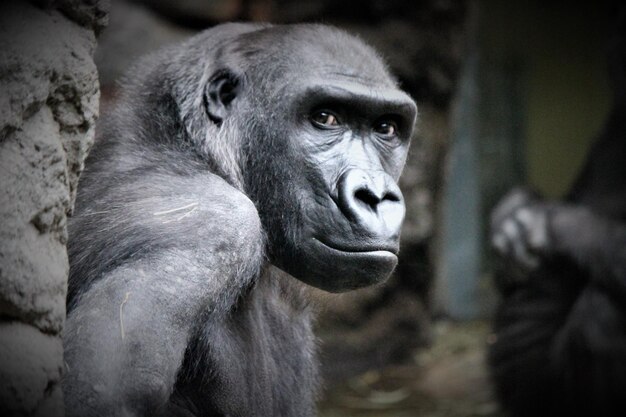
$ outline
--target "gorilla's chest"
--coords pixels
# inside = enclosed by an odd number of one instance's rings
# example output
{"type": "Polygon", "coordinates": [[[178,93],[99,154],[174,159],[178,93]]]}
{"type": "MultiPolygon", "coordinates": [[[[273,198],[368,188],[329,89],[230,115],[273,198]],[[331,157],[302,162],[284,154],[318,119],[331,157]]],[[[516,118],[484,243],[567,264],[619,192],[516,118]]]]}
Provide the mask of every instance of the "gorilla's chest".
{"type": "Polygon", "coordinates": [[[204,345],[201,363],[186,365],[196,367],[199,375],[185,391],[198,391],[193,401],[197,406],[199,415],[241,417],[264,416],[306,417],[314,414],[314,397],[317,380],[317,374],[314,347],[314,338],[311,328],[309,309],[299,311],[292,308],[283,295],[257,288],[249,299],[239,304],[243,307],[234,310],[223,322],[207,324],[200,338],[210,342],[204,345]]]}

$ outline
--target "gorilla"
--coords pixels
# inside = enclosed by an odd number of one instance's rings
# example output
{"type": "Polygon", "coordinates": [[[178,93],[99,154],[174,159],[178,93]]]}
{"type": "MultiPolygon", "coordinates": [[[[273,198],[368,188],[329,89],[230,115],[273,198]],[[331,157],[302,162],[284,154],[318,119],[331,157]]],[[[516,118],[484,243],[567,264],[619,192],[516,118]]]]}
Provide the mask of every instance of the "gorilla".
{"type": "Polygon", "coordinates": [[[564,201],[550,201],[526,190],[514,190],[502,200],[492,213],[492,243],[504,262],[497,281],[503,298],[495,319],[495,341],[489,349],[489,361],[498,396],[502,404],[515,416],[626,416],[626,243],[626,7],[621,3],[617,34],[613,40],[609,63],[614,89],[614,106],[604,130],[592,148],[583,170],[564,201]]]}
{"type": "Polygon", "coordinates": [[[123,83],[115,108],[100,120],[96,142],[81,177],[74,215],[69,224],[70,271],[67,320],[64,335],[66,370],[62,384],[69,416],[308,416],[314,415],[317,377],[309,286],[336,293],[385,281],[397,263],[400,228],[406,209],[397,182],[406,159],[416,115],[416,103],[400,89],[379,56],[367,45],[343,31],[320,25],[231,24],[216,26],[179,45],[147,57],[133,67],[123,83]]]}

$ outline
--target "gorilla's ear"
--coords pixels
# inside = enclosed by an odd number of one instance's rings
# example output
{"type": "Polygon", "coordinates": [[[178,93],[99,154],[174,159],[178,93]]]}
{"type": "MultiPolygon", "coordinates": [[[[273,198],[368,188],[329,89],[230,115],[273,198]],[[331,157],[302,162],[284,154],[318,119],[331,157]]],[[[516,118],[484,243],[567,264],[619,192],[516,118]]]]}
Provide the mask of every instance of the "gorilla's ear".
{"type": "Polygon", "coordinates": [[[209,117],[213,122],[219,125],[228,114],[232,102],[238,94],[240,89],[240,84],[239,77],[230,71],[222,71],[215,74],[210,80],[206,88],[205,95],[205,100],[206,110],[209,117]]]}

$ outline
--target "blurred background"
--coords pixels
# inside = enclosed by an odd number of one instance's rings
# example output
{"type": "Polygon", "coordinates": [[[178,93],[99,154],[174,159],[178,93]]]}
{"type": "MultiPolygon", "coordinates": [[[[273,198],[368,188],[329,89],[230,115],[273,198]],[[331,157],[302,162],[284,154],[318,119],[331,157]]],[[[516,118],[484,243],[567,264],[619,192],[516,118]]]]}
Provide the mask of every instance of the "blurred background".
{"type": "Polygon", "coordinates": [[[95,57],[102,89],[101,111],[115,104],[117,80],[137,57],[225,21],[318,22],[336,25],[358,34],[381,52],[405,89],[418,103],[420,118],[401,185],[408,205],[400,263],[392,279],[383,285],[342,295],[318,294],[319,318],[317,323],[325,387],[320,398],[320,416],[503,416],[493,396],[485,363],[485,349],[491,340],[490,325],[498,299],[493,283],[494,259],[488,245],[488,216],[494,205],[512,187],[522,184],[533,188],[548,198],[563,198],[579,172],[593,140],[601,130],[611,106],[607,62],[610,16],[606,2],[527,1],[523,2],[448,0],[387,1],[271,0],[112,0],[109,25],[100,36],[95,57]]]}

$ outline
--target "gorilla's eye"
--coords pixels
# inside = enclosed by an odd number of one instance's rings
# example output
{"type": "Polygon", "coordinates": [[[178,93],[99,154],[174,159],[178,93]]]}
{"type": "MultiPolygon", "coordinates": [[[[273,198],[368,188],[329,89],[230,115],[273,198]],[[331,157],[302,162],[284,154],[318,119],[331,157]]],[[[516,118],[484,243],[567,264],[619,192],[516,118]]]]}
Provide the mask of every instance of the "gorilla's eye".
{"type": "Polygon", "coordinates": [[[328,111],[322,110],[323,111],[318,111],[314,113],[311,117],[313,124],[318,127],[327,128],[337,126],[340,124],[337,117],[332,113],[328,111]]]}
{"type": "Polygon", "coordinates": [[[391,138],[397,136],[398,129],[396,122],[390,121],[382,121],[378,123],[374,126],[374,131],[382,137],[387,138],[391,138]]]}

